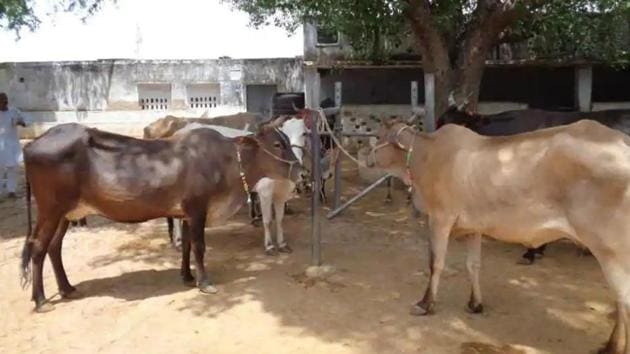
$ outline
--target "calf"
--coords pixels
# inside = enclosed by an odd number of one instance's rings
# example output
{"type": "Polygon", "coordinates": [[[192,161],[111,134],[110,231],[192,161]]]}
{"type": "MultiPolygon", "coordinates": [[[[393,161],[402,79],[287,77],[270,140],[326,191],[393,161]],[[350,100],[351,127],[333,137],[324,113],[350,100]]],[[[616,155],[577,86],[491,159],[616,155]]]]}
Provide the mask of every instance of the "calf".
{"type": "Polygon", "coordinates": [[[585,120],[568,125],[505,137],[484,137],[462,126],[448,124],[432,134],[417,133],[410,127],[395,121],[385,123],[379,134],[379,144],[373,149],[369,164],[376,164],[414,187],[414,204],[427,212],[430,223],[430,280],[424,296],[410,311],[414,316],[433,313],[441,273],[444,268],[449,236],[469,235],[467,265],[472,285],[471,297],[468,306],[475,313],[483,310],[479,276],[482,233],[503,241],[535,247],[560,238],[568,238],[588,248],[599,262],[606,278],[617,299],[617,313],[616,324],[606,348],[608,352],[630,354],[630,304],[630,259],[627,251],[630,247],[630,137],[593,121],[585,120]]]}
{"type": "Polygon", "coordinates": [[[24,160],[28,187],[27,200],[30,214],[30,199],[31,189],[38,209],[37,221],[34,233],[27,235],[22,254],[22,275],[25,286],[30,278],[29,266],[32,262],[32,296],[37,312],[51,311],[53,306],[45,301],[42,273],[44,257],[49,254],[60,292],[63,297],[75,297],[75,288],[69,283],[61,260],[61,245],[69,223],[91,214],[98,214],[118,222],[135,223],[162,217],[184,218],[189,226],[189,233],[185,232],[182,253],[181,276],[186,284],[195,283],[202,292],[213,293],[217,291],[205,271],[204,260],[205,247],[204,228],[207,224],[220,224],[236,213],[245,202],[248,186],[253,186],[264,177],[298,180],[301,170],[284,134],[271,127],[263,127],[255,136],[229,139],[214,131],[198,129],[170,139],[142,140],[96,130],[77,124],[63,124],[54,127],[24,147],[24,160]],[[190,248],[195,252],[196,280],[190,270],[190,248]]]}
{"type": "MultiPolygon", "coordinates": [[[[568,124],[575,122],[581,119],[589,119],[597,121],[602,124],[630,135],[630,110],[609,110],[590,112],[574,112],[548,111],[537,109],[518,110],[508,111],[496,114],[484,115],[463,111],[453,105],[437,120],[436,128],[451,123],[465,126],[480,134],[490,136],[499,136],[510,135],[532,131],[539,129],[568,124]]],[[[529,248],[523,255],[521,264],[533,264],[537,256],[543,256],[546,246],[545,244],[537,248],[529,248]]]]}

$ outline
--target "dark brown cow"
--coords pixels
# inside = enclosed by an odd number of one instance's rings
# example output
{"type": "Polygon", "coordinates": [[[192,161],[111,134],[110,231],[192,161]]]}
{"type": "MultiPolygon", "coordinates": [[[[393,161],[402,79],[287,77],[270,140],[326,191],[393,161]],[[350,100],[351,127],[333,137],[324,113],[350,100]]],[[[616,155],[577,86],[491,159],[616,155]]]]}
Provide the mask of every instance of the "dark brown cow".
{"type": "Polygon", "coordinates": [[[45,301],[42,273],[43,261],[47,252],[50,256],[60,293],[64,297],[75,297],[75,288],[69,283],[62,263],[61,246],[69,222],[94,213],[118,222],[135,223],[162,217],[174,217],[186,219],[191,232],[184,235],[181,275],[185,283],[192,284],[195,280],[190,271],[191,242],[196,262],[196,284],[203,293],[217,292],[205,271],[204,262],[205,245],[203,228],[208,224],[218,224],[235,214],[246,201],[246,185],[254,186],[262,177],[298,179],[301,170],[285,136],[275,128],[265,126],[255,136],[230,139],[213,130],[199,129],[170,139],[158,140],[141,140],[96,130],[72,123],[55,126],[23,148],[28,190],[29,214],[31,189],[38,207],[38,216],[34,233],[27,236],[22,256],[22,274],[25,286],[29,279],[29,263],[32,262],[32,298],[39,312],[50,311],[54,307],[45,301]],[[245,177],[246,184],[241,181],[240,172],[245,177]]]}

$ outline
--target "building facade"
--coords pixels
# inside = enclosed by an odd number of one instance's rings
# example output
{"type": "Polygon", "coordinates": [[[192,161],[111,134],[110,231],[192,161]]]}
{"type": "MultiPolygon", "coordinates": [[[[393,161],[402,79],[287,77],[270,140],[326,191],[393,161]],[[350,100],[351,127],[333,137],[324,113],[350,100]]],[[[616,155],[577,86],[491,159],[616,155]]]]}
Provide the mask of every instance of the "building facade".
{"type": "Polygon", "coordinates": [[[186,117],[209,117],[245,111],[258,112],[264,115],[269,114],[272,95],[278,92],[303,92],[303,61],[298,58],[240,60],[227,59],[207,60],[107,60],[71,62],[0,63],[0,91],[8,94],[11,105],[28,113],[34,122],[33,126],[22,131],[22,137],[31,138],[40,134],[51,126],[62,122],[77,122],[102,129],[139,137],[144,126],[150,122],[167,114],[186,117]]]}

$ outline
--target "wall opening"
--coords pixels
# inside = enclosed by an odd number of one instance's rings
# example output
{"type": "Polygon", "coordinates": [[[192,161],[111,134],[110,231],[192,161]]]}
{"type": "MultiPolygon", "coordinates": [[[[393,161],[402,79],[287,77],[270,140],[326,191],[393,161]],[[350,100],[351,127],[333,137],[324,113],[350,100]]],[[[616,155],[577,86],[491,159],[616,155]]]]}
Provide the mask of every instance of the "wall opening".
{"type": "Polygon", "coordinates": [[[139,106],[141,110],[168,110],[171,102],[171,84],[139,84],[137,85],[139,101],[139,106]]]}
{"type": "Polygon", "coordinates": [[[339,35],[338,31],[328,29],[322,26],[318,25],[316,26],[317,38],[317,45],[339,45],[339,35]]]}
{"type": "Polygon", "coordinates": [[[209,84],[190,84],[186,86],[187,98],[187,104],[190,109],[209,109],[218,107],[220,104],[220,85],[216,83],[209,84]]]}

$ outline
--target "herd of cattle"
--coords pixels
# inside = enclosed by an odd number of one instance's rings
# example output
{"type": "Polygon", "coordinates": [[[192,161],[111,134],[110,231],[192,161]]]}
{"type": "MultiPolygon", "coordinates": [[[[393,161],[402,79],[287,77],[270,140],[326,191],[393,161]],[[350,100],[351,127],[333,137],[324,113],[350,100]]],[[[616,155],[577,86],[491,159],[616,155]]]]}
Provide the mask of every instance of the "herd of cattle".
{"type": "MultiPolygon", "coordinates": [[[[467,267],[472,287],[468,308],[475,314],[483,311],[481,289],[479,283],[482,235],[531,247],[527,254],[543,253],[537,248],[555,240],[567,238],[588,249],[598,261],[617,299],[616,324],[604,352],[630,354],[630,286],[630,221],[630,136],[630,111],[616,110],[588,113],[523,110],[483,116],[452,108],[439,118],[435,133],[416,132],[410,124],[394,118],[383,123],[376,144],[369,155],[368,165],[386,170],[413,188],[412,200],[415,207],[428,215],[431,232],[429,247],[430,280],[423,298],[410,310],[413,315],[423,315],[433,313],[440,278],[450,237],[465,236],[468,240],[467,267]]],[[[262,214],[265,252],[270,255],[291,250],[283,235],[282,223],[285,207],[297,184],[308,178],[310,161],[314,156],[305,137],[313,124],[308,119],[312,112],[304,110],[293,116],[264,121],[258,116],[246,113],[215,119],[186,119],[167,116],[145,127],[143,139],[122,136],[71,123],[55,126],[24,147],[29,227],[22,255],[22,275],[25,286],[32,278],[32,298],[39,313],[52,310],[44,294],[42,271],[45,255],[49,254],[61,296],[68,298],[76,297],[77,291],[68,281],[61,257],[62,242],[70,222],[83,220],[86,215],[98,214],[118,222],[139,222],[167,217],[171,231],[175,220],[182,220],[181,247],[182,252],[181,275],[184,282],[210,294],[217,291],[204,268],[204,227],[223,223],[247,203],[254,208],[253,195],[257,194],[262,214]],[[35,229],[31,231],[31,193],[35,200],[38,212],[35,229]],[[272,240],[270,225],[274,211],[277,225],[276,242],[272,240]],[[194,253],[196,275],[191,274],[190,251],[194,253]]]]}

